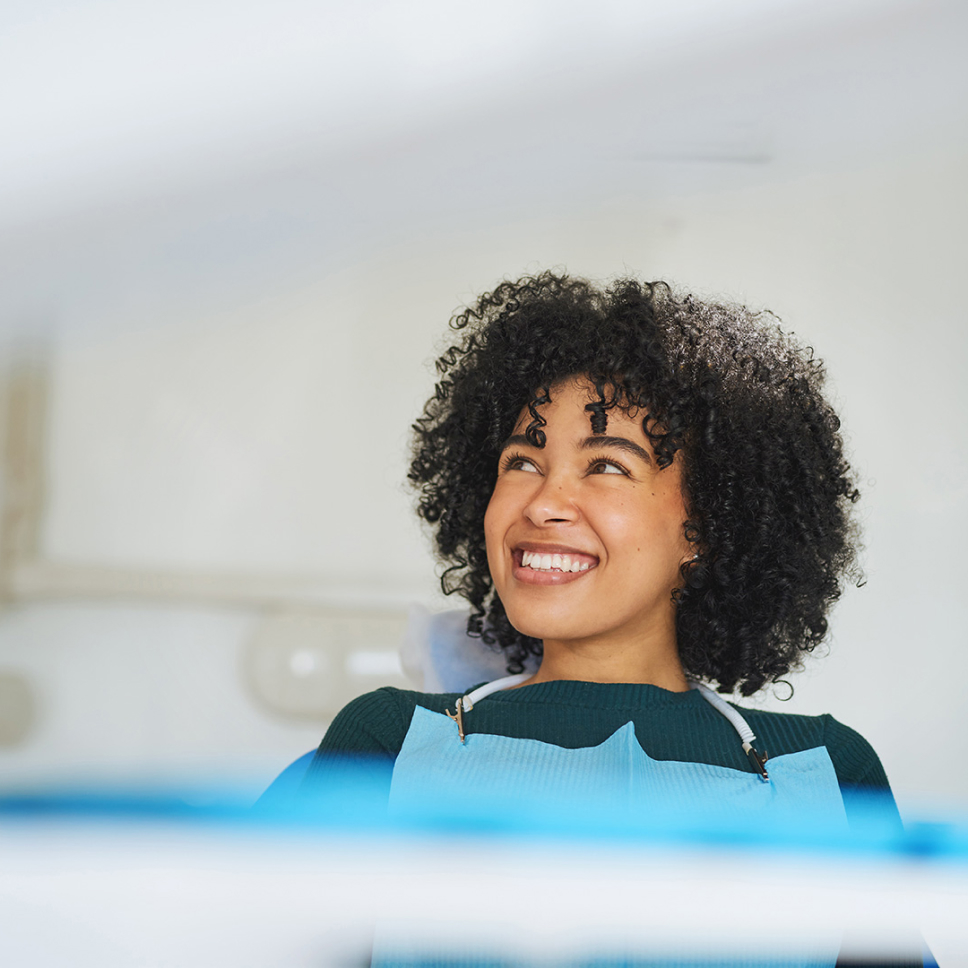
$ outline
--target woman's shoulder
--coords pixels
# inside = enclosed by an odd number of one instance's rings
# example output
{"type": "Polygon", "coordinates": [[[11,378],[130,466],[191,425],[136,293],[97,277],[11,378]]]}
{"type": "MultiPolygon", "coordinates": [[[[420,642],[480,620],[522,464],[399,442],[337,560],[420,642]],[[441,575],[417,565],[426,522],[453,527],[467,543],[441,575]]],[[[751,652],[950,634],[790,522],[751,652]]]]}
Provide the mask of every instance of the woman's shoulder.
{"type": "Polygon", "coordinates": [[[889,785],[885,771],[873,747],[860,733],[828,714],[816,716],[768,711],[735,706],[747,721],[765,750],[772,756],[823,746],[827,749],[841,785],[869,789],[888,789],[889,785]]]}
{"type": "Polygon", "coordinates": [[[318,750],[324,754],[388,754],[394,756],[400,751],[416,706],[442,713],[453,705],[460,693],[427,693],[390,687],[384,687],[356,697],[339,712],[328,729],[318,750]]]}

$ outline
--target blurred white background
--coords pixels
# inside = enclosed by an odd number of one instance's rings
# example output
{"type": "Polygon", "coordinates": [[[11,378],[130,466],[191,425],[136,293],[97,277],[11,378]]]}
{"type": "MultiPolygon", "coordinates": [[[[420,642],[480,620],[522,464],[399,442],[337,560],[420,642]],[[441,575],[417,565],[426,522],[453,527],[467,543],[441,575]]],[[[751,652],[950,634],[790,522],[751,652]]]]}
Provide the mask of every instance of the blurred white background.
{"type": "Polygon", "coordinates": [[[627,272],[772,309],[826,359],[864,491],[867,587],[851,590],[835,614],[830,653],[798,678],[789,711],[831,713],[863,732],[880,752],[904,811],[968,805],[965,598],[968,523],[965,312],[968,8],[955,0],[678,0],[674,2],[405,2],[10,0],[0,10],[0,327],[3,347],[0,548],[0,784],[244,774],[255,788],[317,743],[331,714],[353,694],[399,678],[392,659],[408,601],[442,609],[432,561],[404,485],[409,426],[433,387],[432,361],[454,308],[504,277],[555,266],[601,280],[627,272]]]}

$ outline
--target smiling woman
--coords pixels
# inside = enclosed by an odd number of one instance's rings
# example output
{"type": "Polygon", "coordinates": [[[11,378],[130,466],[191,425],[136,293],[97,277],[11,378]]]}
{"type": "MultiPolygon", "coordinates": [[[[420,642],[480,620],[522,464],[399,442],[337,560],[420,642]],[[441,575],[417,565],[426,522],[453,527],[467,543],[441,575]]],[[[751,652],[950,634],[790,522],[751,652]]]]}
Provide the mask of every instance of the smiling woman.
{"type": "Polygon", "coordinates": [[[583,377],[550,388],[550,401],[536,409],[543,421],[544,446],[535,446],[524,432],[532,416],[525,408],[502,451],[498,474],[484,520],[488,565],[495,590],[514,629],[543,643],[543,662],[532,682],[560,679],[582,679],[605,682],[647,682],[678,691],[688,688],[676,647],[674,590],[681,584],[681,567],[694,555],[684,533],[687,516],[681,485],[680,460],[660,470],[639,416],[619,409],[609,417],[609,436],[591,434],[587,409],[599,399],[593,385],[583,377]]]}
{"type": "Polygon", "coordinates": [[[840,831],[852,816],[851,790],[880,791],[893,806],[881,762],[864,738],[831,717],[785,715],[728,705],[708,686],[749,695],[793,670],[827,633],[826,612],[855,573],[852,506],[858,495],[843,451],[837,416],[823,397],[823,365],[765,314],[677,295],[667,285],[624,279],[602,290],[581,279],[548,273],[503,284],[451,320],[460,340],[437,361],[440,383],[416,424],[410,479],[420,492],[418,514],[433,526],[445,593],[460,593],[472,606],[467,632],[504,651],[510,676],[454,695],[383,689],[357,698],[336,717],[313,761],[306,780],[324,782],[333,761],[354,753],[383,756],[393,767],[386,793],[393,811],[454,801],[475,805],[477,811],[598,809],[642,819],[705,810],[717,820],[795,821],[840,831]]]}
{"type": "MultiPolygon", "coordinates": [[[[608,504],[614,514],[641,492],[682,503],[686,514],[674,522],[683,546],[675,580],[657,579],[654,539],[634,546],[653,573],[638,594],[675,600],[675,639],[680,661],[688,676],[749,696],[792,670],[826,636],[828,608],[839,598],[844,582],[858,577],[853,567],[856,535],[850,509],[858,496],[839,433],[840,421],[823,396],[824,368],[809,350],[781,331],[772,315],[677,295],[666,284],[619,280],[603,291],[583,280],[548,273],[502,284],[451,321],[462,339],[437,361],[442,380],[417,423],[410,479],[421,491],[418,513],[433,525],[445,592],[460,592],[472,605],[470,632],[504,649],[511,673],[522,671],[528,656],[542,656],[545,636],[517,626],[509,617],[485,539],[485,514],[520,473],[506,457],[526,458],[545,485],[540,494],[553,498],[561,481],[558,455],[580,444],[581,460],[607,457],[588,470],[625,469],[629,477],[587,474],[582,494],[601,484],[620,485],[608,504]],[[553,451],[555,458],[550,479],[540,471],[553,451]]],[[[592,529],[583,515],[574,525],[550,521],[542,532],[592,529]]]]}

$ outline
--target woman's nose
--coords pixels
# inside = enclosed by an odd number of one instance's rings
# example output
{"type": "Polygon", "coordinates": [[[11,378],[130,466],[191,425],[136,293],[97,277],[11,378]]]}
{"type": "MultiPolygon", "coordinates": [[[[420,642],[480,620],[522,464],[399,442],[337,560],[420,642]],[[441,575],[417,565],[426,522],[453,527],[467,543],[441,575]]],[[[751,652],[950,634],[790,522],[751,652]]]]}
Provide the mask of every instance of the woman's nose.
{"type": "Polygon", "coordinates": [[[524,510],[525,517],[538,527],[558,523],[570,523],[578,519],[579,513],[574,501],[574,495],[562,480],[548,477],[543,479],[540,487],[534,494],[524,510]]]}

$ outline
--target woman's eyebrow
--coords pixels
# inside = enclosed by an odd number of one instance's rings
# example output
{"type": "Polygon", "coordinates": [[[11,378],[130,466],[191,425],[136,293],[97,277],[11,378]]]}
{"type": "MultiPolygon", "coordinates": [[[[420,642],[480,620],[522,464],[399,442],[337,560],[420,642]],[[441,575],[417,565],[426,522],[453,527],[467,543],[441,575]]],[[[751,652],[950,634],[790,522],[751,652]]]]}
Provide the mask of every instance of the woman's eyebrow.
{"type": "MultiPolygon", "coordinates": [[[[629,439],[622,437],[606,435],[593,435],[584,439],[579,447],[584,450],[602,447],[612,447],[626,452],[649,464],[653,463],[653,456],[642,447],[629,439]]],[[[506,439],[501,448],[502,452],[510,447],[532,447],[536,446],[523,434],[515,434],[506,439]]]]}
{"type": "Polygon", "coordinates": [[[629,439],[623,437],[604,435],[595,435],[585,438],[581,445],[581,449],[593,449],[601,447],[611,447],[624,451],[648,464],[653,464],[653,459],[647,450],[629,439]]]}
{"type": "Polygon", "coordinates": [[[502,452],[510,447],[532,447],[535,445],[523,434],[515,434],[506,439],[502,445],[501,450],[502,452]]]}

